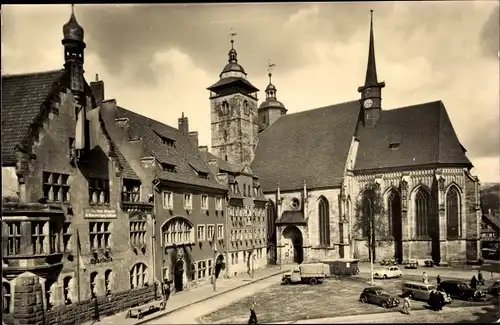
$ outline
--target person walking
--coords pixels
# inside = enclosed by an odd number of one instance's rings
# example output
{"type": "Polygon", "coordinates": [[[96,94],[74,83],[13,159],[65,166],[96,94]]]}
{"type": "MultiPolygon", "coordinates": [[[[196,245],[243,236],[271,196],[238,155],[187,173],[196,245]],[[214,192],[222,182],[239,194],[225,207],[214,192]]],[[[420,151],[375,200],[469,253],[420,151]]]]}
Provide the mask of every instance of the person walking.
{"type": "Polygon", "coordinates": [[[439,274],[436,279],[437,285],[439,286],[441,282],[441,279],[439,274]]]}
{"type": "Polygon", "coordinates": [[[250,315],[249,319],[248,324],[257,324],[257,316],[255,310],[255,306],[256,304],[254,300],[250,308],[250,315]]]}
{"type": "Polygon", "coordinates": [[[480,270],[478,272],[478,278],[477,276],[478,284],[480,285],[484,285],[484,279],[482,274],[480,270]]]}
{"type": "Polygon", "coordinates": [[[407,314],[410,315],[411,311],[411,295],[408,293],[406,293],[403,299],[403,303],[402,312],[407,314]]]}
{"type": "Polygon", "coordinates": [[[428,277],[426,272],[424,271],[422,275],[422,280],[424,284],[428,284],[428,277]]]}
{"type": "Polygon", "coordinates": [[[478,282],[474,274],[471,279],[470,286],[472,289],[476,289],[477,288],[477,284],[478,282]]]}

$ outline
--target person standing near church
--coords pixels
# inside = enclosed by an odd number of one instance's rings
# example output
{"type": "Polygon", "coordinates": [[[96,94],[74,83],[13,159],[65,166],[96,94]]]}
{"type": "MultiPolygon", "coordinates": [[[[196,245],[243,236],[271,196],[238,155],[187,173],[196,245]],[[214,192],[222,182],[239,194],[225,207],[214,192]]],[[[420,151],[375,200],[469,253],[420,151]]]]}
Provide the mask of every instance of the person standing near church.
{"type": "Polygon", "coordinates": [[[249,319],[248,324],[257,324],[257,316],[255,310],[255,306],[256,304],[254,300],[250,308],[250,315],[249,319]]]}
{"type": "Polygon", "coordinates": [[[428,277],[425,271],[424,270],[422,277],[422,279],[423,283],[428,284],[428,277]]]}

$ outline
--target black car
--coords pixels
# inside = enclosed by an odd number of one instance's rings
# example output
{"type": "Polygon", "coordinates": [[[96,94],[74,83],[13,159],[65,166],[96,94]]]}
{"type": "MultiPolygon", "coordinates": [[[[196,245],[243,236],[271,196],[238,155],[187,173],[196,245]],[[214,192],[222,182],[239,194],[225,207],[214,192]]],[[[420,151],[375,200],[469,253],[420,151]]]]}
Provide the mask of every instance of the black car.
{"type": "Polygon", "coordinates": [[[390,294],[382,288],[378,287],[370,287],[364,289],[360,296],[359,300],[364,303],[370,303],[379,305],[385,308],[396,307],[399,305],[400,301],[394,296],[390,294]]]}
{"type": "Polygon", "coordinates": [[[438,287],[438,290],[442,290],[448,294],[453,298],[457,299],[473,301],[482,300],[486,300],[486,295],[483,291],[476,289],[471,288],[468,284],[463,281],[457,280],[443,280],[438,287]]]}
{"type": "Polygon", "coordinates": [[[492,285],[487,288],[488,293],[491,295],[496,296],[500,296],[500,280],[496,280],[492,285]]]}

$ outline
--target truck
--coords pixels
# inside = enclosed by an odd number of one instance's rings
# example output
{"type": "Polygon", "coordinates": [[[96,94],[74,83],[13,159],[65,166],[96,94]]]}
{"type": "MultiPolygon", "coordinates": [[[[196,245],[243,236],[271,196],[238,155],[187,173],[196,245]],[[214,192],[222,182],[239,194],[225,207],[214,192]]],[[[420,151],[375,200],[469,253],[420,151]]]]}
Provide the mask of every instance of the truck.
{"type": "Polygon", "coordinates": [[[328,268],[328,265],[321,263],[309,263],[305,264],[301,264],[297,267],[286,273],[282,277],[282,284],[301,283],[308,283],[312,285],[315,285],[323,282],[327,274],[325,273],[328,268]]]}

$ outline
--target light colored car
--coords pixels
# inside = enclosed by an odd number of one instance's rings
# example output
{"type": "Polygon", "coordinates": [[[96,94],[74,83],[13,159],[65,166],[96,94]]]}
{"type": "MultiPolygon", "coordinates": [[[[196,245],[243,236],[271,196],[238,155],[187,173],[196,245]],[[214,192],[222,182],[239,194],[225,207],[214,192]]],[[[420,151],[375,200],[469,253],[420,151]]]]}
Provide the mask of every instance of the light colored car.
{"type": "MultiPolygon", "coordinates": [[[[408,281],[403,283],[402,288],[402,294],[404,295],[408,294],[413,299],[425,301],[428,301],[430,297],[430,293],[434,290],[436,290],[436,286],[432,284],[427,284],[420,282],[412,281],[408,281]]],[[[439,291],[443,296],[445,303],[451,303],[451,298],[448,294],[443,291],[439,291]]]]}
{"type": "Polygon", "coordinates": [[[399,278],[403,276],[402,272],[398,266],[386,266],[388,267],[378,268],[374,270],[374,278],[380,278],[384,279],[393,278],[399,278]]]}

